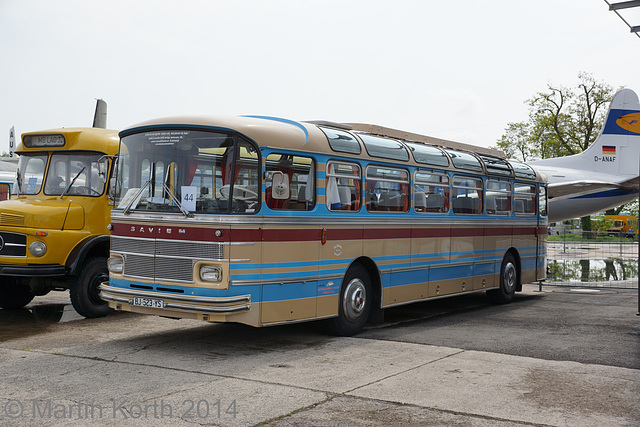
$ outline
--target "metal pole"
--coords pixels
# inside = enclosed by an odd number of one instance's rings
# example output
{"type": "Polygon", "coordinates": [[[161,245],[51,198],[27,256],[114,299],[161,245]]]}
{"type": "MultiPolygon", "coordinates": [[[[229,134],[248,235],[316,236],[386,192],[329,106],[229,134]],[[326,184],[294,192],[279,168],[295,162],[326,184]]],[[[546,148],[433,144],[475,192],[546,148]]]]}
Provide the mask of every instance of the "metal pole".
{"type": "Polygon", "coordinates": [[[638,299],[637,304],[638,302],[638,307],[637,316],[640,316],[640,156],[639,159],[639,175],[638,179],[639,179],[638,199],[639,203],[638,208],[638,215],[639,219],[638,226],[638,231],[637,235],[638,239],[638,272],[637,276],[638,276],[637,280],[638,284],[638,293],[637,297],[638,299]]]}

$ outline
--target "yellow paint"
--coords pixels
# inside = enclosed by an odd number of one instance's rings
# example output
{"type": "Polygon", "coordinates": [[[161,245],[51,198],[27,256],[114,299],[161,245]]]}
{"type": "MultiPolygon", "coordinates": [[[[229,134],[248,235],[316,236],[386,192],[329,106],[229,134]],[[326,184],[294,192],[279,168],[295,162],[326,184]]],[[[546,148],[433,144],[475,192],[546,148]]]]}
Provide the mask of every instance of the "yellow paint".
{"type": "Polygon", "coordinates": [[[617,125],[626,130],[635,133],[640,133],[640,113],[633,113],[622,116],[615,121],[617,125]]]}

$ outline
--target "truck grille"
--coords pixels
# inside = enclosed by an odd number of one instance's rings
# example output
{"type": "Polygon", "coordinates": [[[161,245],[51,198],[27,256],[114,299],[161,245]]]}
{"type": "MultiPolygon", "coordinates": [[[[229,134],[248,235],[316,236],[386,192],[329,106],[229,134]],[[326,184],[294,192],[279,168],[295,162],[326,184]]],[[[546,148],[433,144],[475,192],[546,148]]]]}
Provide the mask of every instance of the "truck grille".
{"type": "Polygon", "coordinates": [[[26,245],[27,239],[26,235],[22,234],[6,232],[0,232],[0,256],[26,256],[26,245]]]}
{"type": "Polygon", "coordinates": [[[198,260],[219,260],[224,258],[224,246],[218,243],[183,241],[152,239],[115,237],[111,236],[111,252],[125,256],[125,262],[123,276],[141,278],[153,280],[163,280],[193,283],[193,267],[198,260]]]}

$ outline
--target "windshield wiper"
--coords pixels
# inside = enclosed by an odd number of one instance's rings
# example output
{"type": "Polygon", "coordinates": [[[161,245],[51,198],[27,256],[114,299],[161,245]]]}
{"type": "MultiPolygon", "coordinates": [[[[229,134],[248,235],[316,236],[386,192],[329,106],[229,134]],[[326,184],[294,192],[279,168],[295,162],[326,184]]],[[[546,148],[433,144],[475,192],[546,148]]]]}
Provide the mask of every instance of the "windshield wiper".
{"type": "Polygon", "coordinates": [[[70,183],[61,194],[60,199],[62,199],[66,194],[81,174],[86,168],[86,166],[83,166],[83,167],[75,176],[71,181],[70,183]]]}
{"type": "Polygon", "coordinates": [[[128,214],[131,209],[133,205],[138,199],[144,190],[151,182],[151,178],[150,177],[144,184],[135,194],[128,203],[126,207],[124,208],[123,212],[124,214],[128,214]]]}
{"type": "Polygon", "coordinates": [[[170,168],[169,168],[165,177],[165,178],[162,183],[162,186],[164,190],[170,198],[177,206],[186,218],[194,215],[188,211],[180,202],[177,197],[171,189],[167,186],[166,181],[167,181],[169,176],[170,168]]]}

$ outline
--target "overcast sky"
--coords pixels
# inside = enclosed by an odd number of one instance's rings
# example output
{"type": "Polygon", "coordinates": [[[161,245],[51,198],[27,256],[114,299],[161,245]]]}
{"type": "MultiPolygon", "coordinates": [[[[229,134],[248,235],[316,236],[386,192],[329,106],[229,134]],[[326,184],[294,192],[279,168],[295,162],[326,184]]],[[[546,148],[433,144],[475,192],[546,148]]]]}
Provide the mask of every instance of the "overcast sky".
{"type": "Polygon", "coordinates": [[[108,128],[119,129],[156,117],[191,114],[223,115],[260,114],[299,120],[323,120],[370,123],[483,146],[495,145],[508,123],[527,119],[526,99],[546,89],[547,83],[574,87],[582,70],[615,87],[628,87],[640,93],[640,41],[602,0],[465,0],[447,1],[425,0],[313,0],[209,1],[116,0],[102,1],[0,0],[0,151],[8,151],[9,128],[15,126],[16,133],[60,127],[91,126],[96,97],[108,102],[108,128]]]}

